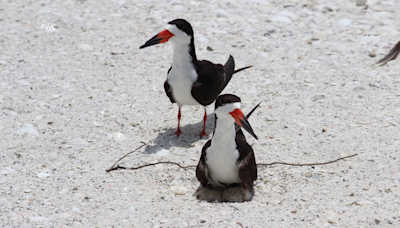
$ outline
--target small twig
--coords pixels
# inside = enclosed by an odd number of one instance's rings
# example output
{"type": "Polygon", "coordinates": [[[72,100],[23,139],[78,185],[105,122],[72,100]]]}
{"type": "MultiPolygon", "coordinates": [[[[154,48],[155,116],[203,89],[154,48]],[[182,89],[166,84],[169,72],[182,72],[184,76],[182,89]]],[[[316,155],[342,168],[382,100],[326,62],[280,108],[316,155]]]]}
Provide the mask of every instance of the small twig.
{"type": "MultiPolygon", "coordinates": [[[[172,164],[178,166],[183,169],[194,168],[198,166],[194,165],[183,166],[178,163],[169,161],[160,161],[162,162],[151,163],[135,167],[133,167],[127,168],[119,165],[114,167],[115,164],[109,169],[105,171],[108,172],[120,169],[135,170],[150,166],[153,166],[159,164],[172,164]]],[[[348,156],[342,157],[335,160],[322,163],[318,163],[300,164],[289,163],[283,162],[263,163],[258,163],[257,166],[267,166],[279,164],[285,165],[296,166],[306,166],[323,165],[332,163],[348,158],[355,156],[359,154],[354,154],[348,156]]],[[[135,150],[135,151],[141,148],[140,147],[135,150]]],[[[128,154],[123,157],[124,159],[128,154]]],[[[121,159],[116,162],[116,163],[122,159],[121,157],[121,159]]],[[[134,152],[134,151],[130,152],[130,153],[134,152]]]]}
{"type": "Polygon", "coordinates": [[[107,170],[107,172],[119,169],[123,169],[132,170],[140,169],[145,167],[152,166],[159,164],[171,164],[176,165],[183,169],[192,168],[196,168],[197,166],[195,165],[183,166],[178,163],[169,161],[160,161],[162,162],[151,163],[143,165],[136,167],[132,167],[128,168],[120,166],[119,165],[115,167],[112,169],[107,170]]]}
{"type": "Polygon", "coordinates": [[[338,161],[341,160],[352,157],[356,156],[359,154],[355,154],[351,155],[339,158],[335,160],[321,163],[317,163],[299,164],[291,163],[281,162],[263,163],[256,164],[259,166],[268,166],[278,164],[294,166],[306,166],[323,165],[333,163],[338,161]]]}
{"type": "Polygon", "coordinates": [[[149,144],[151,141],[147,143],[143,142],[140,142],[144,145],[142,145],[134,150],[135,151],[132,151],[128,153],[115,162],[110,168],[105,171],[108,172],[119,169],[127,169],[124,167],[122,167],[118,165],[119,166],[114,167],[117,163],[132,153],[135,152],[145,146],[149,144]]]}

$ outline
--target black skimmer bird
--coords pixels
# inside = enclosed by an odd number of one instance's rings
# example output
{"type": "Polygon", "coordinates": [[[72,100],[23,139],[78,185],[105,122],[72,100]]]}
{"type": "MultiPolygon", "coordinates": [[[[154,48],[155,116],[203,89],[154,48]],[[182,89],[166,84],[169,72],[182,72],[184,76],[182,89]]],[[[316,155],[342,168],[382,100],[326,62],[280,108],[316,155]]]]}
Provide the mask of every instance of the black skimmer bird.
{"type": "MultiPolygon", "coordinates": [[[[241,102],[240,98],[234,95],[226,94],[218,97],[215,103],[215,110],[216,120],[214,132],[211,140],[206,143],[203,148],[201,157],[196,170],[196,178],[200,181],[201,186],[194,195],[201,200],[227,202],[237,202],[250,201],[254,194],[253,183],[257,178],[257,168],[252,147],[246,141],[246,139],[241,129],[235,129],[235,123],[247,131],[257,139],[247,119],[243,114],[240,108],[241,102]]],[[[257,105],[248,116],[259,106],[257,105]]]]}
{"type": "Polygon", "coordinates": [[[234,71],[235,65],[233,57],[231,55],[225,64],[226,65],[216,64],[206,60],[197,60],[194,43],[194,38],[192,26],[185,19],[176,19],[169,22],[165,30],[157,34],[140,47],[140,49],[150,46],[169,41],[173,44],[174,49],[172,67],[168,70],[167,79],[164,84],[164,88],[167,95],[172,103],[177,103],[179,108],[178,115],[178,126],[177,130],[174,134],[179,135],[182,133],[180,129],[181,109],[182,105],[202,105],[205,111],[204,116],[203,129],[199,137],[208,136],[205,132],[205,124],[207,119],[206,106],[211,105],[226,86],[230,80],[233,74],[252,66],[248,66],[234,71]]]}

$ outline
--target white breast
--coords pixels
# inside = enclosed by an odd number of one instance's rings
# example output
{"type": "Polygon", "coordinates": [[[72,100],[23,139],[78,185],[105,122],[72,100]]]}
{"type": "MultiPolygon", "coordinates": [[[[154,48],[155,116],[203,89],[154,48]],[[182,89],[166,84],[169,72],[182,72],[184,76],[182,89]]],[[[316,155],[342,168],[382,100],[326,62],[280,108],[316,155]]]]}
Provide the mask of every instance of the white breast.
{"type": "Polygon", "coordinates": [[[184,105],[200,105],[193,97],[191,93],[192,86],[197,80],[197,74],[193,67],[191,68],[184,64],[173,64],[172,68],[168,75],[168,80],[167,78],[169,84],[172,89],[172,93],[175,101],[179,104],[184,105]]]}
{"type": "Polygon", "coordinates": [[[237,164],[237,160],[239,157],[239,153],[236,148],[232,151],[219,151],[219,153],[214,152],[212,147],[206,150],[207,154],[207,159],[206,163],[209,171],[209,175],[211,179],[212,179],[214,183],[221,183],[226,184],[241,183],[239,176],[239,165],[237,164]]]}
{"type": "Polygon", "coordinates": [[[236,133],[233,120],[225,118],[218,118],[216,127],[210,147],[206,151],[206,162],[209,172],[210,177],[214,183],[222,183],[226,184],[241,183],[239,176],[239,164],[237,163],[239,156],[239,152],[235,141],[235,137],[236,133]]]}

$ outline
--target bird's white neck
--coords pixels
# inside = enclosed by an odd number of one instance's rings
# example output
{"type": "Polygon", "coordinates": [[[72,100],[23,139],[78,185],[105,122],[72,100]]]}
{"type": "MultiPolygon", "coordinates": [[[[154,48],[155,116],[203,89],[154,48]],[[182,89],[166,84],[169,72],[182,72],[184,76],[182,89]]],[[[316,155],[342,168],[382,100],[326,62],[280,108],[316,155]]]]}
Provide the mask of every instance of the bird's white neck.
{"type": "Polygon", "coordinates": [[[190,54],[190,46],[185,44],[174,44],[173,50],[174,48],[173,55],[173,61],[172,66],[178,69],[183,69],[181,70],[190,69],[194,69],[195,67],[193,64],[192,57],[190,54]]]}
{"type": "Polygon", "coordinates": [[[198,101],[195,100],[192,95],[191,92],[193,84],[198,80],[198,76],[190,54],[190,50],[189,45],[185,43],[173,42],[174,51],[173,56],[172,70],[168,74],[168,82],[172,89],[173,96],[175,101],[180,105],[199,105],[198,101]]]}
{"type": "Polygon", "coordinates": [[[230,115],[225,117],[219,118],[217,120],[214,134],[211,142],[211,146],[210,146],[215,153],[226,153],[227,155],[230,153],[234,153],[236,149],[236,144],[235,139],[236,133],[235,129],[234,120],[230,115]]]}
{"type": "Polygon", "coordinates": [[[210,147],[206,151],[206,163],[209,169],[209,174],[212,181],[211,183],[214,187],[218,186],[222,183],[226,184],[239,183],[241,182],[240,178],[238,174],[239,167],[237,162],[239,158],[239,154],[235,140],[236,131],[235,130],[234,121],[232,117],[225,117],[223,118],[218,118],[217,121],[215,131],[211,143],[210,147]]]}

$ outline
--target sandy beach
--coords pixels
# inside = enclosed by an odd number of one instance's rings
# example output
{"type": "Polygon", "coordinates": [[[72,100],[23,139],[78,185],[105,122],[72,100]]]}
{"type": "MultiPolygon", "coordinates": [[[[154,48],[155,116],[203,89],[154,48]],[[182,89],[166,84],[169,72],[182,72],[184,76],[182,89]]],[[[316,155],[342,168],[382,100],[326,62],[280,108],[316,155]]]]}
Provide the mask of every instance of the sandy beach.
{"type": "MultiPolygon", "coordinates": [[[[0,227],[400,227],[400,89],[399,58],[372,70],[372,65],[385,56],[400,39],[400,1],[367,0],[367,5],[357,6],[356,1],[346,0],[331,1],[317,0],[267,1],[262,0],[140,1],[114,0],[106,1],[73,0],[61,1],[1,1],[0,8],[0,227]],[[199,139],[203,118],[203,108],[199,106],[183,106],[180,137],[171,134],[176,130],[178,109],[165,94],[163,85],[172,60],[172,45],[168,43],[140,49],[141,45],[166,27],[167,23],[175,18],[184,18],[193,26],[197,58],[223,64],[232,54],[237,68],[253,65],[250,69],[235,74],[223,93],[234,93],[242,99],[242,112],[247,113],[258,103],[263,102],[249,120],[259,140],[245,133],[259,163],[283,162],[298,163],[324,162],[354,154],[358,156],[321,166],[295,166],[279,165],[259,166],[253,201],[242,203],[211,203],[197,200],[193,195],[199,186],[194,168],[182,169],[173,165],[158,165],[137,170],[106,171],[117,159],[144,144],[148,144],[121,161],[120,166],[131,167],[161,161],[172,161],[184,165],[197,165],[202,148],[209,138],[199,139]]],[[[213,105],[209,105],[206,131],[211,137],[214,125],[213,105]]]]}

